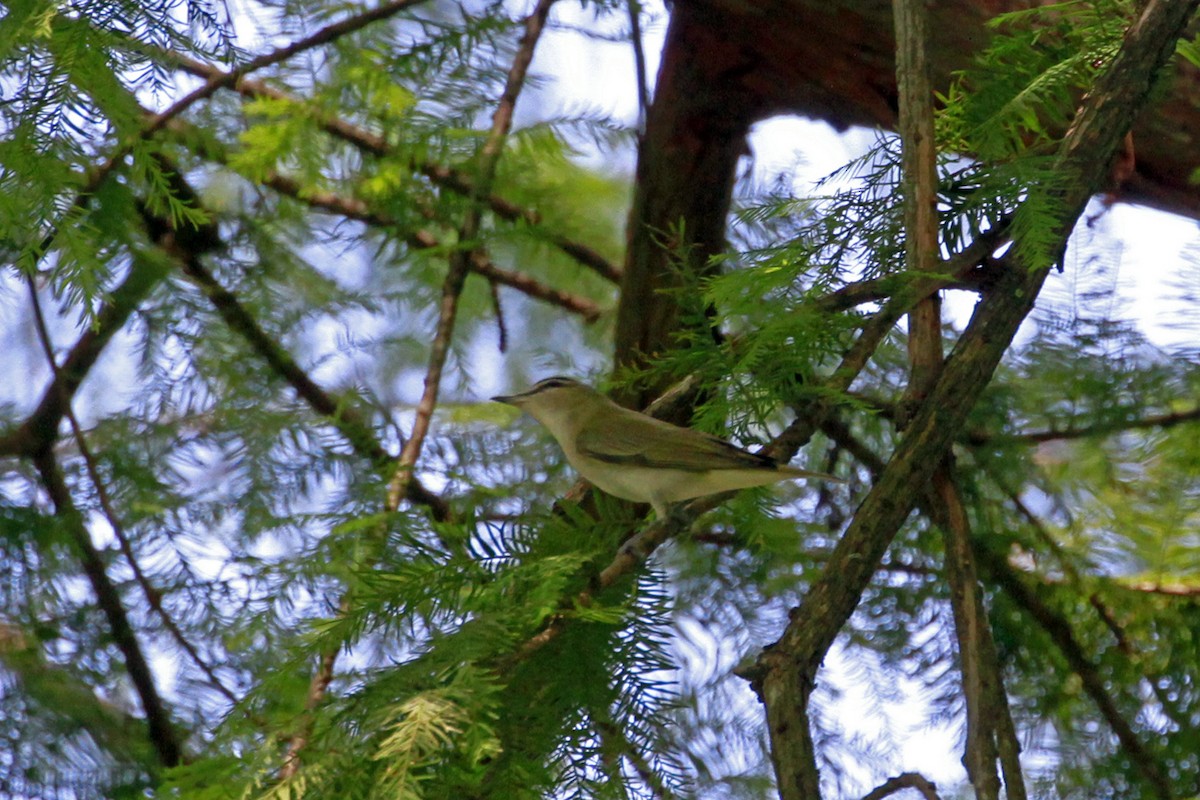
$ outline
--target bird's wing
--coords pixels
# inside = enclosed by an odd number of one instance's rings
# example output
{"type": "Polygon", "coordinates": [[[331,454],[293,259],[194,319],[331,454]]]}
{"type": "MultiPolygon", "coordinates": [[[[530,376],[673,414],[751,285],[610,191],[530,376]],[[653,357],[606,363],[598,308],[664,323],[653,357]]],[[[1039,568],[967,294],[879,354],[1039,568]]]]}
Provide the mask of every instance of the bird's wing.
{"type": "Polygon", "coordinates": [[[751,453],[721,439],[698,431],[669,424],[635,412],[628,412],[613,420],[601,431],[594,427],[587,427],[576,437],[576,447],[581,454],[609,463],[698,472],[716,469],[771,469],[777,465],[771,458],[751,453]]]}

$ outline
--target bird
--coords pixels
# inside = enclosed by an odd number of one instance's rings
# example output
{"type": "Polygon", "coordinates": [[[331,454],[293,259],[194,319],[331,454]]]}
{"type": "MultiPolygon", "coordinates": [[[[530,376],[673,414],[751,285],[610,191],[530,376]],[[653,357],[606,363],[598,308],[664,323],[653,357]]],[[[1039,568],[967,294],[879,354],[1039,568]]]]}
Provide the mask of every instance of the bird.
{"type": "Polygon", "coordinates": [[[568,377],[556,376],[541,380],[522,393],[492,397],[495,401],[515,406],[542,424],[558,442],[571,466],[594,486],[616,497],[651,505],[659,519],[667,517],[671,505],[682,501],[726,491],[766,485],[783,480],[803,478],[845,482],[835,476],[789,467],[766,455],[749,451],[716,436],[661,421],[642,413],[622,407],[588,385],[568,377]]]}

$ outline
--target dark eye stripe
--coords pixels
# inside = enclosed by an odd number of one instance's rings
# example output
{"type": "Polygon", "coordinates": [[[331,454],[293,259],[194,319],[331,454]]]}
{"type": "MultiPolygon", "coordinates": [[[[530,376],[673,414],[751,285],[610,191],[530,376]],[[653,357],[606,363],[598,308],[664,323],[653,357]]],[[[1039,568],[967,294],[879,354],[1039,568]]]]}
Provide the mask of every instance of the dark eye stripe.
{"type": "Polygon", "coordinates": [[[562,388],[575,385],[575,381],[569,378],[558,376],[554,376],[540,381],[531,388],[530,392],[539,391],[544,389],[557,388],[562,388]]]}

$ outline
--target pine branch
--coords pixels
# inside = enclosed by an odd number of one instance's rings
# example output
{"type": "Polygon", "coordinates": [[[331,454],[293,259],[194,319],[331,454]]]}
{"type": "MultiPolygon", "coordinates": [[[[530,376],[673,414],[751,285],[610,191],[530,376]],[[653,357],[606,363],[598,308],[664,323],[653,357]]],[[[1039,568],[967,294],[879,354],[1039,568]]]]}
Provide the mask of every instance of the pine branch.
{"type": "MultiPolygon", "coordinates": [[[[590,299],[551,287],[524,273],[501,268],[488,258],[483,248],[471,251],[468,262],[471,272],[485,278],[494,284],[498,283],[518,290],[531,297],[559,307],[571,313],[578,314],[588,323],[595,322],[601,315],[601,309],[590,299]]],[[[383,214],[372,210],[367,202],[326,191],[302,188],[294,179],[272,172],[262,179],[263,184],[302,203],[377,227],[391,229],[395,227],[395,221],[383,214]]],[[[409,246],[417,250],[441,249],[445,245],[432,233],[424,229],[405,234],[405,240],[409,246]]]]}
{"type": "MultiPolygon", "coordinates": [[[[493,193],[479,195],[474,182],[458,170],[431,162],[414,162],[409,163],[409,168],[427,178],[434,184],[464,196],[482,199],[496,216],[508,222],[520,222],[532,226],[541,224],[541,215],[531,209],[524,208],[493,193]]],[[[317,118],[322,130],[364,152],[377,157],[394,156],[394,150],[382,136],[370,132],[339,118],[324,115],[317,118]]],[[[613,283],[620,283],[621,270],[588,245],[558,234],[550,234],[546,239],[570,258],[613,283]]],[[[164,59],[191,74],[213,82],[230,73],[173,51],[156,51],[164,59]]],[[[249,99],[259,97],[295,103],[301,102],[298,98],[260,81],[243,78],[228,86],[249,99]]]]}
{"type": "MultiPolygon", "coordinates": [[[[416,480],[415,471],[438,398],[442,373],[453,333],[461,294],[470,265],[471,253],[459,250],[451,254],[449,267],[443,286],[437,326],[432,344],[422,397],[417,406],[413,430],[402,448],[395,473],[389,482],[385,508],[392,512],[420,485],[416,480]]],[[[482,217],[478,203],[490,194],[504,142],[511,127],[513,111],[534,52],[554,0],[540,0],[534,12],[529,16],[493,120],[492,129],[482,148],[479,169],[472,198],[476,203],[468,211],[457,240],[473,248],[482,217]]],[[[284,764],[279,773],[281,780],[288,780],[298,773],[303,752],[308,744],[312,727],[311,711],[322,701],[332,677],[338,655],[337,648],[322,652],[320,666],[311,680],[306,707],[309,712],[302,721],[299,729],[290,739],[284,764]]],[[[339,603],[338,617],[348,613],[350,599],[347,593],[339,603]]]]}
{"type": "MultiPolygon", "coordinates": [[[[470,265],[471,271],[492,282],[513,288],[531,297],[560,307],[572,313],[579,314],[588,324],[597,321],[603,311],[590,299],[549,286],[526,274],[498,267],[481,249],[471,254],[470,265]]],[[[376,227],[390,230],[397,228],[396,221],[386,214],[371,208],[370,204],[363,200],[309,187],[303,187],[293,178],[271,171],[260,179],[262,184],[309,207],[329,212],[376,227]]],[[[206,145],[193,136],[194,128],[176,120],[170,127],[180,135],[183,143],[203,158],[227,165],[228,161],[226,154],[206,145]]],[[[417,230],[404,235],[406,243],[416,250],[442,249],[444,245],[433,233],[425,230],[417,230]]]]}
{"type": "MultiPolygon", "coordinates": [[[[1159,675],[1148,671],[1145,660],[1140,658],[1138,650],[1113,612],[1096,591],[1092,591],[1085,583],[1072,561],[1064,551],[1041,518],[1026,504],[1019,494],[996,475],[989,471],[989,477],[1038,537],[1054,555],[1065,579],[1073,589],[1087,596],[1088,603],[1095,611],[1116,642],[1118,651],[1126,658],[1138,658],[1138,663],[1134,667],[1134,671],[1143,673],[1145,682],[1158,701],[1164,714],[1181,726],[1189,725],[1177,702],[1171,699],[1158,679],[1159,675]]],[[[1117,578],[1101,577],[1099,579],[1107,586],[1123,590],[1138,591],[1136,584],[1132,586],[1117,578]]],[[[1055,579],[1045,575],[1038,575],[1039,580],[1044,584],[1055,584],[1055,579]]],[[[1200,595],[1200,589],[1193,589],[1182,594],[1187,597],[1200,595]]]]}
{"type": "Polygon", "coordinates": [[[167,708],[156,687],[152,673],[125,609],[118,590],[107,574],[103,558],[92,542],[81,513],[75,506],[68,487],[51,451],[43,450],[33,455],[32,459],[41,477],[42,483],[55,508],[55,513],[78,549],[83,569],[95,595],[99,608],[106,618],[111,636],[124,658],[126,669],[139,699],[149,728],[149,737],[161,764],[169,768],[181,763],[182,745],[167,708]]]}
{"type": "MultiPolygon", "coordinates": [[[[392,16],[428,0],[392,0],[373,9],[326,26],[310,36],[252,59],[230,71],[210,76],[203,85],[150,118],[137,133],[124,142],[98,167],[90,172],[84,185],[70,205],[64,219],[89,205],[92,197],[107,178],[128,156],[138,142],[147,140],[196,103],[210,97],[222,88],[234,86],[246,76],[257,70],[279,63],[307,50],[329,43],[369,25],[392,16]]],[[[56,224],[44,237],[37,251],[38,261],[51,250],[61,228],[56,224]]]]}
{"type": "Polygon", "coordinates": [[[48,451],[58,439],[58,429],[71,400],[110,340],[123,328],[127,320],[149,294],[166,276],[166,270],[159,264],[143,259],[135,259],[122,283],[110,293],[107,301],[95,315],[95,321],[76,341],[63,361],[52,374],[51,380],[36,408],[15,431],[0,438],[0,454],[31,457],[48,451]]]}
{"type": "Polygon", "coordinates": [[[246,76],[264,68],[283,62],[301,53],[335,41],[375,23],[389,18],[423,3],[428,0],[390,0],[373,9],[356,14],[326,26],[308,36],[251,59],[229,71],[209,77],[204,84],[178,100],[148,120],[134,139],[120,146],[92,176],[90,183],[92,188],[98,187],[131,150],[135,141],[148,139],[198,102],[209,98],[222,88],[233,87],[246,76]]]}
{"type": "MultiPolygon", "coordinates": [[[[329,419],[359,455],[378,468],[390,464],[393,458],[379,442],[369,425],[354,408],[327,393],[298,364],[290,354],[263,329],[232,292],[227,289],[190,253],[178,253],[182,269],[203,291],[228,326],[245,338],[255,352],[318,414],[329,419]]],[[[445,499],[430,490],[414,477],[407,499],[429,508],[435,520],[449,520],[452,513],[445,499]]]]}
{"type": "Polygon", "coordinates": [[[1120,711],[1103,678],[1084,652],[1067,619],[1043,601],[1007,563],[1003,557],[984,547],[976,546],[975,553],[991,579],[1045,631],[1065,658],[1072,671],[1079,677],[1084,690],[1093,701],[1115,734],[1134,767],[1147,782],[1160,800],[1170,800],[1173,796],[1170,784],[1159,762],[1138,737],[1131,724],[1120,711]]]}
{"type": "MultiPolygon", "coordinates": [[[[163,606],[161,600],[162,594],[152,584],[144,572],[112,502],[106,485],[101,477],[96,459],[68,399],[63,407],[86,471],[95,491],[102,511],[148,605],[158,616],[174,640],[208,678],[211,685],[229,701],[232,707],[237,707],[239,700],[220,679],[213,669],[201,656],[163,606]]],[[[37,335],[45,357],[51,369],[54,385],[63,386],[45,319],[33,280],[29,278],[27,282],[37,335]]]]}
{"type": "MultiPolygon", "coordinates": [[[[189,228],[175,229],[171,222],[142,209],[143,218],[154,239],[164,232],[172,232],[160,245],[203,291],[227,325],[242,336],[276,374],[283,378],[314,412],[329,419],[358,455],[378,468],[390,465],[393,459],[378,441],[370,425],[353,407],[327,393],[304,371],[290,354],[263,329],[235,295],[221,284],[201,263],[200,256],[209,248],[221,246],[215,228],[198,235],[189,228]]],[[[414,478],[408,500],[428,507],[435,520],[445,521],[453,517],[446,501],[414,478]]],[[[183,176],[169,163],[159,157],[175,195],[197,208],[201,207],[198,196],[183,176]]]]}

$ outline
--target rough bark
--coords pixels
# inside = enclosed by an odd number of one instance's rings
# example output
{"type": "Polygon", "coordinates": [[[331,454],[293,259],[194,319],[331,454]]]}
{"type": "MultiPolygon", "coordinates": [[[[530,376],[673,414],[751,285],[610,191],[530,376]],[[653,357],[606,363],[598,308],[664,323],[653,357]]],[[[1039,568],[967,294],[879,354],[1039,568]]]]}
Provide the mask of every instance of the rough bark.
{"type": "MultiPolygon", "coordinates": [[[[686,283],[711,272],[710,257],[724,250],[724,233],[737,161],[745,149],[745,132],[759,112],[754,95],[742,91],[736,76],[754,72],[760,64],[755,53],[724,47],[725,32],[701,4],[679,4],[672,15],[657,84],[658,101],[651,105],[639,149],[636,188],[629,218],[628,243],[616,329],[616,361],[619,366],[642,366],[671,345],[671,336],[679,330],[684,304],[676,293],[686,290],[686,283]]],[[[646,386],[640,395],[619,398],[633,407],[642,408],[666,386],[646,386]]]]}

